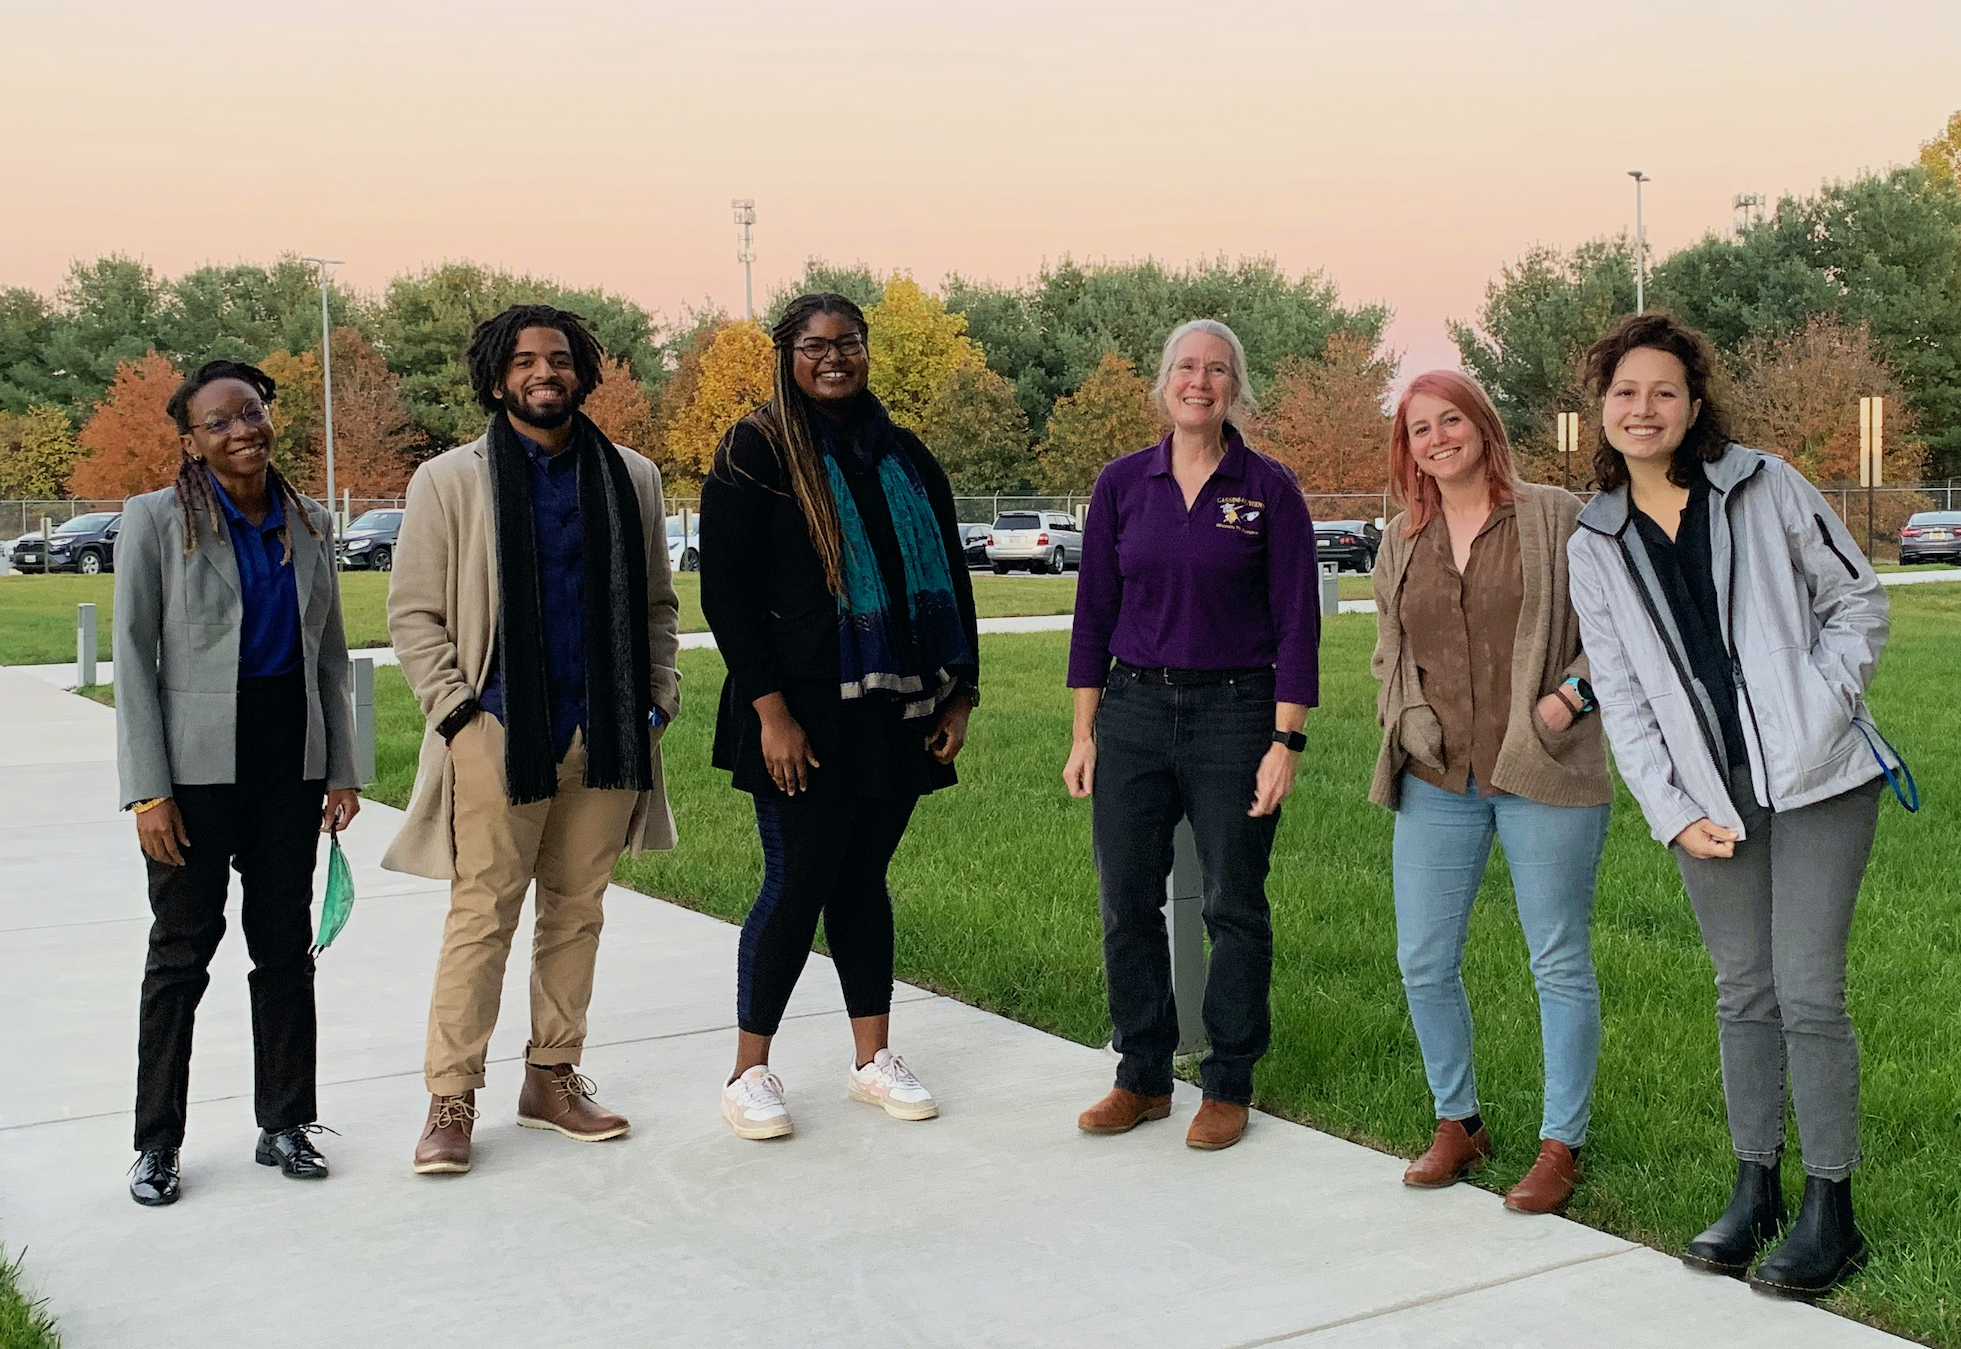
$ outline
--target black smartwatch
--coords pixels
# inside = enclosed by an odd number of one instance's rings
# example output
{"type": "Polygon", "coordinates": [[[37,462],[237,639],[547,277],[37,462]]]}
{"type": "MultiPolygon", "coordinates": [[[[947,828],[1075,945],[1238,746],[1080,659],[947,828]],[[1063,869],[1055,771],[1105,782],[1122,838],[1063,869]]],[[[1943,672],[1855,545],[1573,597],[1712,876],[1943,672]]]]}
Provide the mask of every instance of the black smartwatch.
{"type": "Polygon", "coordinates": [[[1296,753],[1304,752],[1308,742],[1304,732],[1296,731],[1275,730],[1271,738],[1273,743],[1283,745],[1289,750],[1296,753]]]}
{"type": "Polygon", "coordinates": [[[470,698],[457,706],[437,727],[438,733],[447,744],[453,741],[454,736],[474,719],[482,709],[478,699],[470,698]]]}

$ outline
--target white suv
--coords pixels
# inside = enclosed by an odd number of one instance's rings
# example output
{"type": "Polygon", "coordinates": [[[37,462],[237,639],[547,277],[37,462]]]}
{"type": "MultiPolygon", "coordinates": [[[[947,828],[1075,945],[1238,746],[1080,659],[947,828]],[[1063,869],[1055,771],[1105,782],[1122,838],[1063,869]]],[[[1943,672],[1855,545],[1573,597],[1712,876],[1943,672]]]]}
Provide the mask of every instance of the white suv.
{"type": "Polygon", "coordinates": [[[1032,573],[1044,571],[1060,575],[1069,565],[1080,565],[1083,536],[1070,515],[1056,511],[1011,511],[997,515],[986,541],[986,555],[996,574],[1006,574],[1011,568],[1024,567],[1032,573]]]}

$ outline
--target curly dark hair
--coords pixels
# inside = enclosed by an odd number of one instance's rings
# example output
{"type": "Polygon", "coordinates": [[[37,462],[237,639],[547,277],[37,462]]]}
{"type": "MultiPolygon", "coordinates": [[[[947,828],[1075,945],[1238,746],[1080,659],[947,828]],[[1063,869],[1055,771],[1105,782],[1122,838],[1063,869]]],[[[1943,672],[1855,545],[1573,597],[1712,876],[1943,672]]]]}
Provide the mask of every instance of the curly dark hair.
{"type": "Polygon", "coordinates": [[[552,328],[566,335],[579,385],[574,398],[575,407],[601,383],[604,352],[584,316],[543,304],[514,305],[476,326],[465,355],[473,393],[482,410],[495,415],[503,406],[496,391],[503,378],[521,332],[529,328],[552,328]]]}
{"type": "MultiPolygon", "coordinates": [[[[1712,344],[1698,331],[1663,313],[1649,313],[1628,317],[1589,348],[1584,356],[1584,382],[1596,406],[1604,399],[1621,362],[1635,349],[1653,349],[1676,356],[1685,368],[1690,400],[1700,407],[1681,444],[1674,450],[1667,479],[1678,487],[1691,486],[1702,465],[1720,460],[1732,441],[1729,416],[1712,391],[1717,371],[1717,358],[1712,344]]],[[[1611,490],[1627,485],[1629,476],[1624,456],[1607,442],[1604,432],[1599,438],[1593,461],[1594,477],[1601,490],[1611,490]]]]}
{"type": "MultiPolygon", "coordinates": [[[[193,431],[188,406],[197,393],[210,384],[223,380],[239,380],[255,391],[266,405],[275,401],[277,387],[273,378],[254,365],[222,359],[207,362],[181,383],[166,405],[166,411],[181,436],[189,437],[193,431]]],[[[173,489],[182,516],[185,556],[195,554],[197,543],[197,521],[201,512],[208,520],[213,535],[223,542],[226,538],[222,513],[203,460],[185,448],[173,489]]],[[[290,504],[280,533],[286,562],[292,559],[292,517],[297,514],[311,536],[320,537],[303,497],[270,463],[266,469],[269,491],[290,504]]]]}

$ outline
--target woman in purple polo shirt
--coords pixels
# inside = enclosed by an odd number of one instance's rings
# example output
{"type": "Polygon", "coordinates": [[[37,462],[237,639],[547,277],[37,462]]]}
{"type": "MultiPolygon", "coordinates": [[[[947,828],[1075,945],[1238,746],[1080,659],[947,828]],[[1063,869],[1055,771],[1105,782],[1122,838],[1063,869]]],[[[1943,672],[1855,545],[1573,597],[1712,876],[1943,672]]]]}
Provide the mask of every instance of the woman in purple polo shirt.
{"type": "Polygon", "coordinates": [[[1265,883],[1281,802],[1293,788],[1308,708],[1318,702],[1318,572],[1312,523],[1297,481],[1286,467],[1249,449],[1228,415],[1252,409],[1244,349],[1228,326],[1199,319],[1176,328],[1164,347],[1153,397],[1172,428],[1163,442],[1107,464],[1096,483],[1086,523],[1068,681],[1074,692],[1074,739],[1063,777],[1073,797],[1091,796],[1113,1043],[1121,1056],[1113,1091],[1078,1119],[1084,1133],[1115,1134],[1169,1114],[1178,1030],[1162,911],[1178,820],[1190,819],[1203,875],[1204,916],[1212,947],[1203,1013],[1210,1049],[1201,1067],[1204,1099],[1185,1140],[1192,1147],[1216,1151],[1238,1142],[1248,1117],[1254,1065],[1268,1048],[1272,937],[1265,883]]]}

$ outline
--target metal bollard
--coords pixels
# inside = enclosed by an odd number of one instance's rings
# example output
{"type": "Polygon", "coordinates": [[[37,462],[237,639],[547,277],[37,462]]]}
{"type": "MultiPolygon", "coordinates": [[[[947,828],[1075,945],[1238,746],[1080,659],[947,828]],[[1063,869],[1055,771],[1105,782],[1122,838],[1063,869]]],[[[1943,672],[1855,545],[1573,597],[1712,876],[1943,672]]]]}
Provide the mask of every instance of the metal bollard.
{"type": "Polygon", "coordinates": [[[77,687],[87,688],[95,686],[98,643],[97,606],[91,602],[77,605],[77,687]]]}
{"type": "Polygon", "coordinates": [[[1179,1023],[1178,1055],[1198,1054],[1207,1047],[1202,1015],[1207,973],[1207,964],[1202,907],[1202,877],[1190,820],[1180,820],[1175,832],[1173,867],[1167,882],[1166,918],[1169,935],[1173,992],[1179,1023]]]}
{"type": "Polygon", "coordinates": [[[1319,562],[1320,574],[1320,607],[1323,618],[1331,617],[1339,613],[1340,592],[1339,587],[1339,563],[1319,562]]]}
{"type": "Polygon", "coordinates": [[[371,784],[376,778],[376,733],[374,699],[374,660],[366,656],[352,659],[350,680],[352,700],[353,749],[357,778],[362,786],[371,784]]]}

